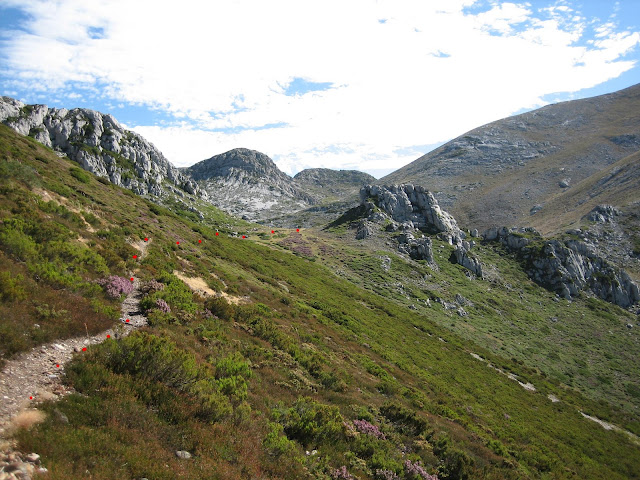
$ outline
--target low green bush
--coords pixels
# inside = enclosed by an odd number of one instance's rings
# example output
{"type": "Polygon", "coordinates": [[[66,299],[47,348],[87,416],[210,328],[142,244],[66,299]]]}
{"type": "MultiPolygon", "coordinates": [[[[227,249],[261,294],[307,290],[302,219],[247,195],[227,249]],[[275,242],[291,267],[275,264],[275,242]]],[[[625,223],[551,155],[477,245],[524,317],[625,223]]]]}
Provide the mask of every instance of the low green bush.
{"type": "Polygon", "coordinates": [[[83,183],[87,184],[90,182],[91,178],[89,174],[84,170],[77,167],[71,167],[69,171],[71,175],[79,181],[83,183]]]}

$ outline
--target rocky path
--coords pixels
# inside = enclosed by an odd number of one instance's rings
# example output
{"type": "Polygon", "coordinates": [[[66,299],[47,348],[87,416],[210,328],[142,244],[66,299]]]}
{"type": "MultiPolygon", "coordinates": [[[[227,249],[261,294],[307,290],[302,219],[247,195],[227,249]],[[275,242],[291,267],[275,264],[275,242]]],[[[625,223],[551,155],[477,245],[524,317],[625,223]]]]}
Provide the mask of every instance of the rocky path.
{"type": "MultiPolygon", "coordinates": [[[[96,335],[57,341],[37,347],[7,362],[0,375],[0,440],[9,436],[13,425],[35,408],[40,401],[54,399],[69,393],[69,389],[63,385],[61,381],[66,363],[76,354],[82,354],[83,349],[111,338],[117,338],[128,335],[131,331],[147,324],[147,319],[139,310],[139,305],[142,294],[140,289],[141,283],[133,271],[131,275],[134,279],[134,289],[126,298],[121,307],[120,324],[96,335]]],[[[141,253],[140,259],[144,258],[148,243],[141,241],[134,245],[141,253]]],[[[4,467],[0,466],[0,479],[4,467]]]]}

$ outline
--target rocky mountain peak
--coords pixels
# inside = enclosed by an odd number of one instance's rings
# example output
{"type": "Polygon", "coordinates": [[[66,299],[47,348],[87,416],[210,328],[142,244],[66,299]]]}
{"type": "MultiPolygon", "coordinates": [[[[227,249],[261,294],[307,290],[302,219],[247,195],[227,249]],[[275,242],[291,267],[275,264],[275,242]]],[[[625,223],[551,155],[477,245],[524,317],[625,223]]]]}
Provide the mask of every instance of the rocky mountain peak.
{"type": "Polygon", "coordinates": [[[251,221],[264,221],[288,213],[301,210],[316,202],[313,197],[294,184],[293,179],[280,170],[270,157],[260,152],[244,148],[236,148],[197,163],[183,171],[197,182],[203,190],[207,192],[210,200],[214,205],[230,213],[251,221]]]}
{"type": "Polygon", "coordinates": [[[138,134],[124,129],[113,116],[84,108],[64,109],[49,108],[45,105],[28,105],[9,97],[0,97],[0,121],[21,134],[30,136],[39,142],[67,156],[78,163],[85,169],[100,177],[106,178],[115,184],[129,189],[140,195],[151,194],[157,196],[163,196],[167,190],[181,196],[200,193],[196,183],[181,173],[164,156],[157,148],[138,134]]]}
{"type": "Polygon", "coordinates": [[[202,161],[186,169],[192,178],[196,180],[205,180],[215,177],[223,178],[230,180],[237,176],[240,179],[248,179],[253,177],[257,180],[266,181],[271,179],[286,183],[290,183],[292,179],[278,169],[278,168],[271,158],[261,152],[244,148],[236,148],[202,161]]]}

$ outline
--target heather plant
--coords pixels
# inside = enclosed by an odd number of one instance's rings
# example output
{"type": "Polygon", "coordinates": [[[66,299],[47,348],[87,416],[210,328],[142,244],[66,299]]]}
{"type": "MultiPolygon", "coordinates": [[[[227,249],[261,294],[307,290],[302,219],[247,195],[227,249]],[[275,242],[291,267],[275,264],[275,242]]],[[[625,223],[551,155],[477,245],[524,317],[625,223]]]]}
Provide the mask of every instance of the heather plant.
{"type": "Polygon", "coordinates": [[[432,475],[428,473],[420,461],[412,462],[409,460],[405,460],[404,465],[405,471],[407,478],[411,479],[422,480],[438,480],[437,475],[432,475]]]}
{"type": "Polygon", "coordinates": [[[378,480],[400,480],[400,477],[394,472],[390,470],[377,469],[375,473],[375,478],[378,480]]]}
{"type": "Polygon", "coordinates": [[[156,308],[161,312],[165,313],[169,313],[171,312],[171,308],[170,307],[164,299],[156,299],[156,308]]]}
{"type": "Polygon", "coordinates": [[[119,298],[122,294],[127,295],[132,292],[134,288],[132,282],[128,279],[116,275],[112,275],[106,278],[97,280],[97,283],[105,288],[107,295],[112,298],[119,298]]]}
{"type": "Polygon", "coordinates": [[[378,439],[386,439],[384,433],[380,431],[379,427],[376,426],[365,420],[354,420],[353,424],[358,432],[368,435],[372,436],[378,439]]]}
{"type": "Polygon", "coordinates": [[[343,466],[333,470],[331,473],[331,478],[335,480],[355,480],[355,477],[348,472],[347,467],[343,465],[343,466]]]}
{"type": "Polygon", "coordinates": [[[159,291],[163,291],[165,287],[164,283],[159,282],[155,279],[152,279],[144,283],[141,289],[142,292],[148,294],[153,293],[159,291]]]}

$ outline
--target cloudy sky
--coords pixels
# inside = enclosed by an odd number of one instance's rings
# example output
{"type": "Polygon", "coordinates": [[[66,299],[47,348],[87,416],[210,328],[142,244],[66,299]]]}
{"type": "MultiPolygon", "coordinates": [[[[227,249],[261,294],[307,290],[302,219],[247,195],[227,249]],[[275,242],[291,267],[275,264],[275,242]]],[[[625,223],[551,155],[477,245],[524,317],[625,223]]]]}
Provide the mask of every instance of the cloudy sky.
{"type": "Polygon", "coordinates": [[[381,177],[475,126],[554,102],[608,93],[640,82],[640,0],[609,2],[604,0],[503,2],[480,0],[146,0],[1,0],[0,5],[0,95],[61,108],[85,107],[111,114],[158,146],[172,163],[183,167],[238,146],[268,153],[283,171],[292,175],[307,167],[359,169],[381,177]]]}

